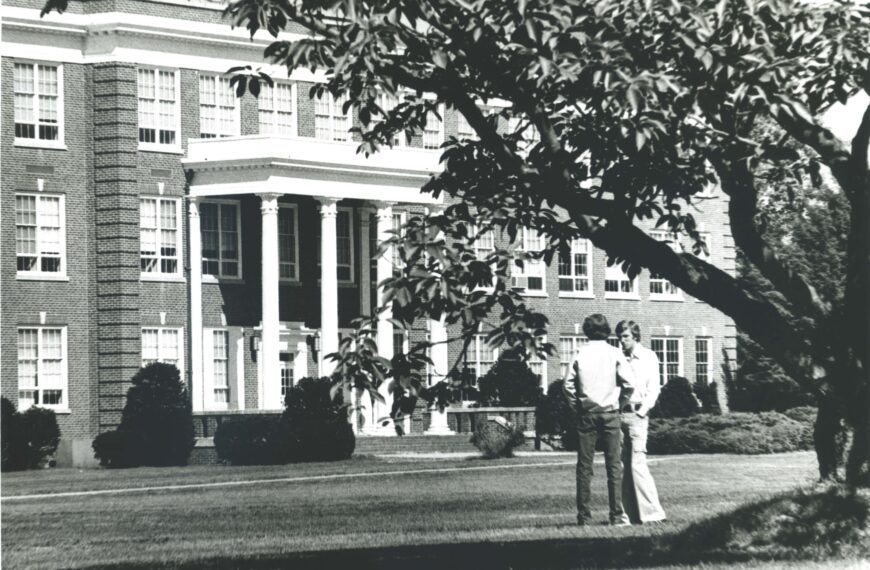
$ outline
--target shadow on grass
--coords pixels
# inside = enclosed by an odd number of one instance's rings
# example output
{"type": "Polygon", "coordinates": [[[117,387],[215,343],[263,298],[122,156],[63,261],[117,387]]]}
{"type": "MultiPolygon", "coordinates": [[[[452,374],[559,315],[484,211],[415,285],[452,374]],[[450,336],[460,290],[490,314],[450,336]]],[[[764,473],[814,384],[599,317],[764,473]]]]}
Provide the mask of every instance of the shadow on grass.
{"type": "Polygon", "coordinates": [[[284,568],[422,569],[455,570],[486,568],[529,568],[542,569],[646,567],[666,565],[698,565],[704,563],[726,564],[751,561],[816,559],[870,556],[870,491],[850,494],[837,487],[793,491],[696,523],[678,532],[641,536],[589,537],[525,541],[494,541],[301,552],[277,555],[199,560],[195,562],[158,565],[154,563],[99,566],[93,568],[134,569],[157,568],[240,568],[261,570],[284,568]]]}

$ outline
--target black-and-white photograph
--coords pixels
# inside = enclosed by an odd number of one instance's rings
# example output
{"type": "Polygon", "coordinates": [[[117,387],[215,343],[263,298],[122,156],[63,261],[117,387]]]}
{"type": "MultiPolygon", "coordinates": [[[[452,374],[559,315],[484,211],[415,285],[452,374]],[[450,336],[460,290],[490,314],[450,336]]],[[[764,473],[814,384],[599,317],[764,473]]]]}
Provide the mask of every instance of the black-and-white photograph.
{"type": "Polygon", "coordinates": [[[3,0],[0,10],[0,445],[0,560],[4,569],[431,569],[870,570],[870,3],[866,0],[3,0]]]}

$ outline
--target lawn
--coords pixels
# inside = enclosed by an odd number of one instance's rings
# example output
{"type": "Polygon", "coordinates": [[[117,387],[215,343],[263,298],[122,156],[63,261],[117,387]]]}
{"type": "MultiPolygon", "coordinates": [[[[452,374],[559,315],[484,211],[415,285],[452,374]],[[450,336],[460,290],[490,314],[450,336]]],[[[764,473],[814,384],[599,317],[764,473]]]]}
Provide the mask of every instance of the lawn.
{"type": "MultiPolygon", "coordinates": [[[[596,465],[594,513],[601,525],[581,528],[574,525],[574,468],[571,456],[550,454],[496,461],[457,459],[433,461],[360,458],[338,463],[261,467],[198,467],[109,471],[47,470],[4,474],[2,482],[2,562],[4,568],[161,567],[279,568],[288,566],[441,568],[480,567],[572,567],[587,562],[600,566],[647,567],[651,564],[680,564],[661,545],[709,517],[811,482],[815,473],[812,453],[765,456],[679,456],[650,458],[669,521],[663,525],[625,528],[607,528],[603,466],[596,465]]],[[[709,567],[736,562],[748,568],[779,567],[739,557],[727,560],[708,559],[709,567]]]]}

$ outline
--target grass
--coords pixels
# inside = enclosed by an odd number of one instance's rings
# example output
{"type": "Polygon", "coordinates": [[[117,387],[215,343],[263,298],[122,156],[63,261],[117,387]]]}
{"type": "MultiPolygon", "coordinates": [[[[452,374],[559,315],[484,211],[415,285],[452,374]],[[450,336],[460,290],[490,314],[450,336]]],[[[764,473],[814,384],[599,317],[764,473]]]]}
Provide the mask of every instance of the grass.
{"type": "MultiPolygon", "coordinates": [[[[573,458],[561,454],[488,461],[462,459],[389,461],[363,457],[339,463],[260,467],[199,467],[110,471],[47,470],[3,475],[2,564],[9,568],[159,567],[280,568],[289,566],[438,568],[503,567],[645,567],[772,568],[794,553],[751,544],[754,516],[780,516],[793,506],[779,494],[810,482],[815,474],[812,454],[797,453],[771,456],[690,456],[654,458],[652,467],[669,520],[665,525],[620,528],[575,526],[573,458]],[[217,485],[92,495],[18,499],[25,495],[205,484],[217,485]],[[741,505],[751,502],[761,506],[742,512],[741,505]]],[[[838,556],[837,569],[862,560],[862,550],[799,551],[800,556],[821,558],[813,568],[827,568],[826,556],[838,556]]],[[[602,524],[607,516],[603,466],[596,466],[593,511],[602,524]]],[[[866,512],[843,497],[838,507],[849,511],[853,524],[866,524],[866,512]]],[[[815,526],[798,532],[790,526],[791,540],[807,541],[815,526]]],[[[818,493],[807,492],[803,511],[822,512],[812,506],[818,493]]],[[[764,540],[775,543],[785,527],[768,531],[764,540]]]]}

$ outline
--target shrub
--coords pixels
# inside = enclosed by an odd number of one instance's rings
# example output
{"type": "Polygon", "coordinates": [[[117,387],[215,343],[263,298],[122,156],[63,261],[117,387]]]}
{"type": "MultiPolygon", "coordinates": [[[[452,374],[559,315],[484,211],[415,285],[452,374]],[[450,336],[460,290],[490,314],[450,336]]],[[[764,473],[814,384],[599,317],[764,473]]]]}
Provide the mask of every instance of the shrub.
{"type": "Polygon", "coordinates": [[[507,351],[501,355],[497,361],[483,377],[478,381],[479,396],[481,405],[498,406],[535,406],[541,398],[540,378],[530,370],[529,366],[513,351],[507,351]]]}
{"type": "Polygon", "coordinates": [[[650,417],[665,418],[687,417],[699,413],[699,405],[693,393],[691,385],[688,379],[677,376],[671,378],[662,388],[661,393],[656,404],[650,412],[650,417]]]}
{"type": "Polygon", "coordinates": [[[342,401],[340,392],[334,398],[330,396],[331,382],[329,378],[304,378],[287,392],[284,411],[281,418],[277,442],[279,458],[287,462],[330,461],[346,459],[351,456],[355,447],[355,438],[351,426],[347,420],[347,406],[342,401]]]}
{"type": "Polygon", "coordinates": [[[701,405],[701,412],[711,414],[721,414],[722,412],[719,401],[718,386],[716,382],[700,382],[696,381],[693,387],[694,394],[701,405]]]}
{"type": "Polygon", "coordinates": [[[180,373],[175,366],[159,362],[150,364],[140,369],[132,378],[132,386],[128,391],[125,405],[117,434],[106,436],[94,442],[95,457],[104,465],[116,467],[157,466],[172,466],[185,465],[195,442],[191,405],[187,392],[180,379],[180,373]]]}
{"type": "Polygon", "coordinates": [[[513,450],[524,443],[525,439],[523,432],[519,427],[515,426],[503,418],[498,417],[479,424],[469,441],[481,451],[483,457],[489,459],[513,456],[513,450]]]}
{"type": "Polygon", "coordinates": [[[277,434],[279,433],[280,418],[273,416],[244,416],[224,422],[219,425],[214,437],[214,443],[217,454],[220,459],[233,465],[263,465],[281,463],[281,458],[278,452],[277,434]]]}
{"type": "Polygon", "coordinates": [[[576,451],[578,446],[575,415],[565,398],[563,391],[564,380],[558,380],[549,385],[546,396],[541,399],[536,407],[535,426],[537,437],[548,443],[552,447],[569,451],[576,451]]]}
{"type": "Polygon", "coordinates": [[[54,411],[37,407],[33,407],[19,413],[9,400],[2,398],[2,415],[2,435],[2,470],[5,471],[37,468],[43,466],[49,457],[56,452],[60,438],[60,432],[54,411]]]}
{"type": "Polygon", "coordinates": [[[701,414],[686,418],[655,419],[650,422],[648,451],[653,454],[714,453],[759,454],[785,452],[812,449],[812,440],[807,441],[805,434],[806,425],[777,412],[767,412],[758,414],[734,412],[724,415],[701,414]]]}

